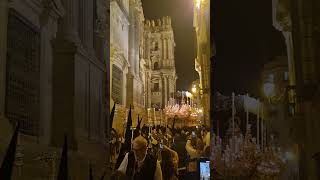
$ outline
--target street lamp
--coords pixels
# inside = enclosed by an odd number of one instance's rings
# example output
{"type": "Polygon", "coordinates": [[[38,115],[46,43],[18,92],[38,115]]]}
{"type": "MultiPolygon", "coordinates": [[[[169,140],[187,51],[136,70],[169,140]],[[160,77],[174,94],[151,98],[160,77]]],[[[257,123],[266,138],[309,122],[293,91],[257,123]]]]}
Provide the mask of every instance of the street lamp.
{"type": "Polygon", "coordinates": [[[194,85],[192,88],[192,92],[195,93],[197,92],[197,89],[194,85]]]}
{"type": "Polygon", "coordinates": [[[264,94],[269,100],[270,102],[271,98],[275,95],[275,87],[274,83],[268,82],[266,82],[263,87],[263,90],[264,94]]]}

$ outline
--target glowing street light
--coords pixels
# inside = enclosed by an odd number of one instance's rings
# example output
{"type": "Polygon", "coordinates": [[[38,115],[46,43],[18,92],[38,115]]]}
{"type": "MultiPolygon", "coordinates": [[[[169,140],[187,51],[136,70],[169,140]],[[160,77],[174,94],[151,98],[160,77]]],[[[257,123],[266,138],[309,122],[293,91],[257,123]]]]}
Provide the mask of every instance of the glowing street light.
{"type": "Polygon", "coordinates": [[[263,89],[264,93],[267,98],[272,98],[270,97],[274,96],[275,92],[275,85],[272,83],[267,82],[266,84],[265,82],[263,89]]]}
{"type": "Polygon", "coordinates": [[[195,93],[197,92],[197,88],[195,86],[192,88],[192,92],[195,93]]]}

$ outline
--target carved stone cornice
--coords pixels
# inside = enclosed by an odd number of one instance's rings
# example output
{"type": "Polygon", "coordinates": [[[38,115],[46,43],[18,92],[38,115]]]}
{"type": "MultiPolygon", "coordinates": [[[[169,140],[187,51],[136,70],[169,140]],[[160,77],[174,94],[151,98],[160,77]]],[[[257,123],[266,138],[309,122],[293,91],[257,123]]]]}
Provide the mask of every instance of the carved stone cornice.
{"type": "Polygon", "coordinates": [[[56,20],[64,16],[66,12],[61,3],[60,0],[44,0],[42,1],[41,2],[43,8],[42,11],[40,15],[40,23],[42,27],[46,25],[48,22],[50,16],[56,20]]]}

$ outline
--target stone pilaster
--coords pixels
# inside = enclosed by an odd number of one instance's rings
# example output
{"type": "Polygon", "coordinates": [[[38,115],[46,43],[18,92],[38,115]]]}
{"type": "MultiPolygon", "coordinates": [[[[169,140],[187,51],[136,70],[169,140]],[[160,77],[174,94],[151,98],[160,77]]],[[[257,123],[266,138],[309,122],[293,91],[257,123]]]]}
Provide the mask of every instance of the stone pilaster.
{"type": "Polygon", "coordinates": [[[52,111],[51,134],[51,143],[53,146],[62,147],[64,137],[65,132],[68,136],[68,141],[72,149],[78,149],[78,143],[76,139],[76,132],[77,122],[75,119],[75,70],[75,66],[80,40],[78,36],[78,18],[77,0],[65,0],[65,1],[61,1],[66,12],[62,20],[62,23],[58,25],[58,31],[54,40],[52,40],[53,55],[52,74],[52,111]]]}
{"type": "Polygon", "coordinates": [[[75,62],[76,58],[75,55],[77,51],[77,46],[72,42],[66,41],[62,35],[58,33],[57,38],[53,42],[53,73],[52,84],[53,88],[52,90],[53,94],[52,101],[52,116],[51,131],[52,129],[51,138],[51,144],[54,146],[61,147],[63,143],[63,138],[65,133],[67,133],[70,146],[74,149],[78,148],[77,142],[75,136],[75,127],[76,123],[74,110],[75,108],[75,101],[74,97],[75,87],[75,62]]]}
{"type": "Polygon", "coordinates": [[[147,74],[148,89],[148,106],[146,107],[150,108],[151,106],[151,97],[152,99],[151,90],[151,74],[149,71],[147,74]]]}
{"type": "Polygon", "coordinates": [[[164,89],[165,87],[164,92],[164,103],[162,103],[166,106],[167,105],[168,97],[168,80],[166,74],[164,77],[164,86],[165,84],[164,89]]]}
{"type": "Polygon", "coordinates": [[[137,28],[139,27],[136,27],[135,18],[135,3],[131,1],[130,0],[129,21],[130,22],[129,29],[129,44],[128,49],[129,47],[129,58],[130,68],[129,72],[130,72],[133,74],[135,74],[135,69],[136,51],[135,53],[136,49],[135,47],[136,41],[135,43],[136,37],[136,33],[135,28],[137,28]]]}
{"type": "Polygon", "coordinates": [[[127,66],[121,70],[123,70],[123,84],[122,88],[123,86],[122,98],[123,96],[122,100],[122,104],[126,107],[128,105],[127,102],[127,96],[128,98],[127,90],[127,86],[128,80],[127,82],[128,78],[127,80],[128,75],[127,77],[129,70],[128,72],[128,68],[127,66]]]}
{"type": "Polygon", "coordinates": [[[5,96],[6,78],[6,74],[7,42],[7,32],[8,10],[8,1],[6,0],[0,0],[0,150],[0,158],[1,160],[5,152],[6,147],[9,142],[12,132],[13,129],[8,120],[5,116],[5,96]],[[4,145],[4,147],[1,146],[4,145]]]}
{"type": "Polygon", "coordinates": [[[134,77],[134,76],[130,70],[127,75],[127,80],[126,84],[127,82],[126,90],[127,94],[126,92],[126,107],[129,107],[131,105],[133,108],[133,97],[134,93],[133,95],[134,88],[133,90],[134,84],[133,85],[134,77]]]}
{"type": "Polygon", "coordinates": [[[86,24],[87,29],[86,30],[86,44],[89,49],[93,49],[93,37],[94,33],[93,30],[95,18],[94,20],[93,15],[93,8],[94,4],[92,3],[95,1],[85,1],[87,6],[86,6],[85,10],[86,18],[84,21],[86,24]]]}
{"type": "Polygon", "coordinates": [[[58,23],[58,19],[62,17],[65,13],[65,12],[60,3],[60,1],[56,1],[55,7],[51,2],[43,11],[41,15],[42,19],[41,24],[42,28],[41,35],[41,55],[40,66],[42,70],[40,76],[40,120],[41,118],[40,125],[41,141],[39,142],[46,144],[50,144],[51,131],[52,113],[52,75],[53,55],[53,51],[51,42],[54,38],[57,31],[58,23]]]}
{"type": "Polygon", "coordinates": [[[109,60],[110,58],[109,77],[109,84],[110,100],[110,109],[109,107],[110,111],[113,107],[114,101],[112,98],[112,82],[113,74],[113,70],[114,56],[115,50],[110,44],[110,55],[109,60]]]}
{"type": "Polygon", "coordinates": [[[139,65],[140,61],[139,56],[139,51],[140,41],[141,43],[140,38],[141,38],[140,35],[140,21],[139,23],[140,15],[139,13],[136,9],[135,21],[134,19],[135,27],[136,27],[134,33],[135,33],[134,48],[135,65],[135,73],[137,76],[138,78],[139,72],[139,65]]]}
{"type": "Polygon", "coordinates": [[[171,61],[171,59],[173,59],[172,49],[173,49],[172,39],[170,37],[168,44],[168,48],[169,46],[168,51],[170,62],[170,66],[172,66],[171,61]]]}
{"type": "Polygon", "coordinates": [[[7,50],[7,31],[8,11],[8,4],[7,0],[0,0],[0,118],[3,117],[4,117],[5,107],[5,96],[6,78],[6,58],[7,50]]]}
{"type": "Polygon", "coordinates": [[[80,43],[80,40],[78,34],[78,7],[78,1],[76,0],[63,0],[65,1],[61,1],[64,7],[66,13],[64,17],[63,18],[63,22],[61,27],[63,28],[63,31],[65,35],[65,38],[69,40],[71,42],[80,43]]]}
{"type": "Polygon", "coordinates": [[[167,57],[167,41],[168,40],[164,39],[164,58],[163,59],[165,63],[165,66],[167,66],[167,59],[166,61],[167,57]]]}
{"type": "Polygon", "coordinates": [[[161,64],[162,62],[162,67],[166,66],[165,63],[164,58],[165,60],[165,40],[162,36],[161,38],[161,58],[162,60],[161,64]]]}

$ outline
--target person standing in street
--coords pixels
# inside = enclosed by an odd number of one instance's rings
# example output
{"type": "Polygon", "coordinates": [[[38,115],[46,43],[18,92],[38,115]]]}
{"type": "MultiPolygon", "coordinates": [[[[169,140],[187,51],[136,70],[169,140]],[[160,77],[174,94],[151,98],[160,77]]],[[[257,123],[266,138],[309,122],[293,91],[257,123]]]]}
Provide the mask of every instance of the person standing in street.
{"type": "Polygon", "coordinates": [[[147,153],[147,146],[148,144],[146,139],[142,136],[138,136],[138,137],[134,139],[132,146],[132,151],[126,154],[123,160],[118,169],[120,171],[124,173],[133,180],[140,180],[144,179],[153,180],[162,180],[162,172],[160,162],[153,156],[147,153]]]}

